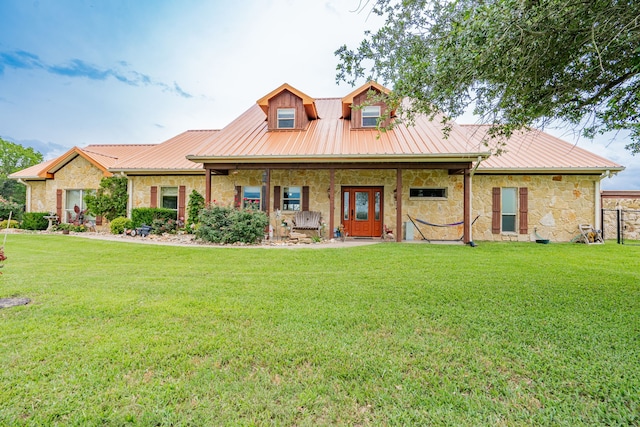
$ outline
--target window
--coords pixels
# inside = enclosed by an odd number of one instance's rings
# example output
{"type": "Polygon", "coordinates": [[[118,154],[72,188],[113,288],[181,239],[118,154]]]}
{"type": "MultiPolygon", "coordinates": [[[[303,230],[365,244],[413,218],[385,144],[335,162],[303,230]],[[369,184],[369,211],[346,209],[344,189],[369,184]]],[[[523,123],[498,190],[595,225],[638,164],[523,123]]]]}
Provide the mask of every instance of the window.
{"type": "Polygon", "coordinates": [[[501,195],[501,228],[502,232],[516,232],[517,199],[517,188],[502,188],[501,195]]]}
{"type": "Polygon", "coordinates": [[[259,210],[261,209],[262,187],[258,186],[245,186],[243,190],[244,193],[243,198],[243,207],[245,208],[259,210]]]}
{"type": "Polygon", "coordinates": [[[293,129],[295,126],[295,108],[279,108],[277,111],[277,127],[280,129],[293,129]]]}
{"type": "Polygon", "coordinates": [[[177,211],[178,205],[178,187],[161,187],[161,200],[160,206],[163,208],[175,210],[177,211]]]}
{"type": "MultiPolygon", "coordinates": [[[[87,194],[94,194],[96,190],[66,190],[65,205],[65,214],[66,222],[72,222],[76,220],[78,215],[80,211],[85,211],[87,208],[85,203],[84,198],[87,194]],[[78,213],[75,212],[77,205],[78,213]]],[[[92,220],[96,218],[88,216],[84,213],[84,220],[92,220]]]]}
{"type": "Polygon", "coordinates": [[[410,188],[410,198],[421,199],[447,199],[447,193],[446,188],[410,188]]]}
{"type": "Polygon", "coordinates": [[[282,202],[283,210],[290,211],[301,211],[301,187],[297,186],[291,186],[289,187],[283,187],[283,191],[282,202]]]}
{"type": "Polygon", "coordinates": [[[362,127],[376,127],[378,119],[381,115],[381,106],[365,106],[362,110],[362,127]]]}

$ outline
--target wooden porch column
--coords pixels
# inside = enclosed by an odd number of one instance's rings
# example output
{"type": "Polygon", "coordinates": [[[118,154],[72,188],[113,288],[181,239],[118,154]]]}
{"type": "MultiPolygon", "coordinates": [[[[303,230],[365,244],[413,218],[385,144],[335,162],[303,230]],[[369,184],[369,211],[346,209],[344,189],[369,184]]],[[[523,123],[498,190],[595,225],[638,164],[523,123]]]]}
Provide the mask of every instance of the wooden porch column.
{"type": "Polygon", "coordinates": [[[464,168],[464,183],[463,216],[464,225],[463,226],[463,240],[465,244],[469,244],[471,241],[471,177],[469,168],[464,168]]]}
{"type": "Polygon", "coordinates": [[[333,234],[335,227],[335,220],[334,216],[335,210],[335,170],[330,168],[330,176],[329,199],[329,204],[330,202],[329,211],[329,239],[333,238],[333,234]]]}
{"type": "Polygon", "coordinates": [[[266,203],[265,206],[265,212],[268,218],[270,215],[270,169],[266,167],[264,174],[265,195],[264,195],[266,203]]]}
{"type": "Polygon", "coordinates": [[[395,192],[396,200],[396,205],[397,211],[395,232],[396,234],[396,242],[402,242],[402,196],[403,192],[402,187],[402,169],[398,167],[397,171],[396,194],[395,192]]]}
{"type": "Polygon", "coordinates": [[[207,167],[206,169],[205,180],[206,178],[205,185],[205,205],[209,205],[210,204],[212,200],[211,189],[211,182],[212,176],[211,169],[207,167]]]}

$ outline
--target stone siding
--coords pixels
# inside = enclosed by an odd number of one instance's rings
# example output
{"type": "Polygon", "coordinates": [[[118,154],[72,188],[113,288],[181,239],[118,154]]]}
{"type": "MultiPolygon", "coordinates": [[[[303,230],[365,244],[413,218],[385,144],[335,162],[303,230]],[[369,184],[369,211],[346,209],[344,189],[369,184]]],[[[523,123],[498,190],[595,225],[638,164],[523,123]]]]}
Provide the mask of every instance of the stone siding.
{"type": "Polygon", "coordinates": [[[640,240],[640,192],[628,192],[628,195],[620,195],[613,197],[608,197],[605,190],[602,197],[603,221],[603,226],[605,239],[617,239],[617,210],[622,210],[621,214],[624,240],[640,240]]]}
{"type": "Polygon", "coordinates": [[[472,230],[474,240],[506,240],[531,241],[535,240],[535,229],[542,238],[557,242],[567,242],[579,234],[578,224],[595,224],[596,186],[600,176],[565,175],[477,175],[473,178],[473,192],[472,217],[480,215],[472,230]],[[492,234],[491,228],[492,216],[492,187],[528,187],[528,234],[507,233],[492,234]]]}
{"type": "Polygon", "coordinates": [[[51,179],[44,181],[30,182],[31,188],[31,203],[30,210],[33,212],[56,212],[56,193],[58,189],[63,190],[63,197],[62,204],[63,210],[65,205],[66,190],[97,190],[104,175],[103,172],[81,156],[77,156],[62,168],[55,173],[55,179],[51,179]]]}
{"type": "Polygon", "coordinates": [[[185,193],[186,197],[185,204],[185,217],[188,213],[187,209],[190,195],[194,189],[200,193],[204,198],[205,192],[205,175],[154,175],[152,176],[129,176],[128,190],[130,195],[131,204],[130,208],[147,208],[151,206],[151,187],[155,185],[158,189],[158,198],[160,195],[160,187],[174,187],[185,186],[185,193]]]}

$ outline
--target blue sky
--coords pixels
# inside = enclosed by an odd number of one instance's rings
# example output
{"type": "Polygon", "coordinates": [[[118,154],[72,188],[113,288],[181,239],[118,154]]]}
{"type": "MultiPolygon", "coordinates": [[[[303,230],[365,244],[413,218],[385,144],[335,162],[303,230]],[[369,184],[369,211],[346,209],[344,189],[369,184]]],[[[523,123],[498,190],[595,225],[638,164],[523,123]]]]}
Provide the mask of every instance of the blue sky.
{"type": "MultiPolygon", "coordinates": [[[[362,38],[365,30],[375,30],[381,20],[366,13],[355,13],[361,0],[237,0],[233,2],[182,0],[127,1],[123,0],[1,0],[0,8],[0,137],[34,147],[50,159],[74,146],[119,143],[159,143],[189,129],[220,129],[268,93],[285,82],[314,97],[338,97],[350,92],[352,87],[335,84],[336,50],[342,43],[354,48],[362,38]]],[[[626,166],[627,170],[615,178],[603,181],[603,189],[640,189],[640,160],[624,150],[625,137],[601,137],[595,142],[577,139],[571,132],[547,129],[551,133],[626,166]]]]}

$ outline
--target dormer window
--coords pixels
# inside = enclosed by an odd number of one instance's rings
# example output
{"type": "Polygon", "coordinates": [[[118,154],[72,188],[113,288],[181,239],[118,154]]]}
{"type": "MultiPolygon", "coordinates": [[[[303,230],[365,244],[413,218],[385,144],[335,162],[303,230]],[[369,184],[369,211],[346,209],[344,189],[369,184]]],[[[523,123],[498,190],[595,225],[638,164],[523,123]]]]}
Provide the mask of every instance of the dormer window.
{"type": "Polygon", "coordinates": [[[381,115],[381,106],[364,106],[362,109],[362,127],[376,127],[379,119],[381,115]]]}
{"type": "Polygon", "coordinates": [[[295,126],[295,108],[277,108],[277,129],[293,129],[295,126]]]}

